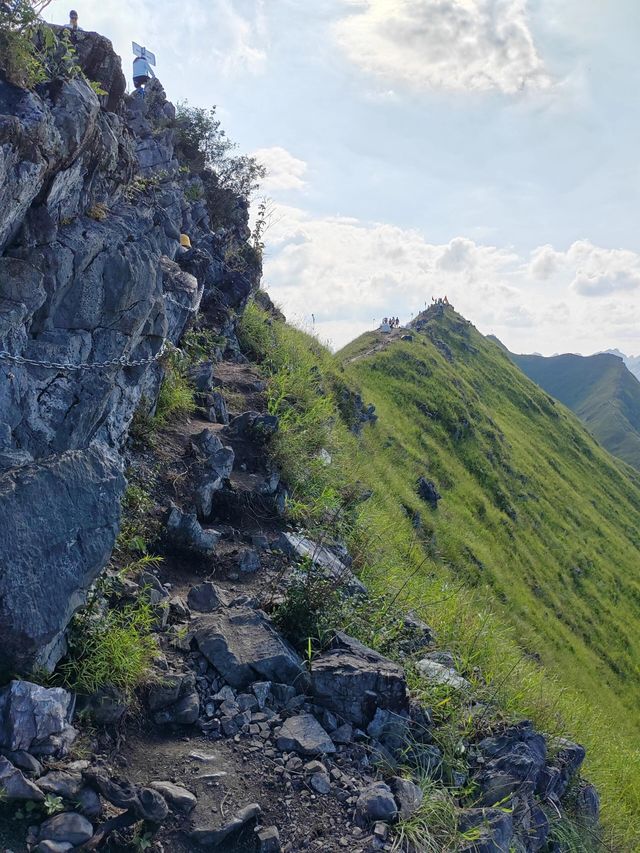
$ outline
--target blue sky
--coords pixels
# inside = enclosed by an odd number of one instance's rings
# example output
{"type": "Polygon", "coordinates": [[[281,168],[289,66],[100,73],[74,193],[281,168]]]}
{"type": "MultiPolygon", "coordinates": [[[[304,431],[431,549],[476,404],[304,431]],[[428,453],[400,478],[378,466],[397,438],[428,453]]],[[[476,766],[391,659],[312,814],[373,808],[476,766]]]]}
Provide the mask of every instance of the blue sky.
{"type": "MultiPolygon", "coordinates": [[[[264,191],[273,199],[273,219],[267,235],[265,286],[294,322],[309,324],[313,313],[318,334],[338,347],[389,313],[407,320],[435,295],[444,295],[484,333],[494,332],[514,351],[594,351],[614,346],[628,353],[640,352],[640,234],[638,228],[640,115],[638,111],[640,8],[635,0],[373,0],[116,0],[78,7],[81,25],[111,37],[130,77],[130,42],[133,38],[157,53],[157,72],[171,100],[216,106],[228,132],[246,152],[256,152],[271,169],[264,191]]],[[[48,19],[63,21],[69,9],[58,0],[48,9],[48,19]]]]}

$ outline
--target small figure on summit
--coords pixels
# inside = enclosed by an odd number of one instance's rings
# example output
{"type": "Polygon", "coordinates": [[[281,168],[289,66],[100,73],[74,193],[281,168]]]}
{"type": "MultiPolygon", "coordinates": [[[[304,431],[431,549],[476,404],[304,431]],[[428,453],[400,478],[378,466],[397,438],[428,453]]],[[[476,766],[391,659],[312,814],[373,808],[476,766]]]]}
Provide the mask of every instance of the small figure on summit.
{"type": "Polygon", "coordinates": [[[64,28],[71,30],[72,34],[78,32],[82,31],[78,24],[78,12],[72,9],[69,13],[69,23],[64,28]]]}
{"type": "Polygon", "coordinates": [[[135,56],[133,63],[133,82],[136,90],[140,90],[144,95],[144,85],[149,82],[151,77],[155,78],[156,76],[152,68],[155,63],[155,57],[153,53],[133,42],[132,45],[135,56]]]}

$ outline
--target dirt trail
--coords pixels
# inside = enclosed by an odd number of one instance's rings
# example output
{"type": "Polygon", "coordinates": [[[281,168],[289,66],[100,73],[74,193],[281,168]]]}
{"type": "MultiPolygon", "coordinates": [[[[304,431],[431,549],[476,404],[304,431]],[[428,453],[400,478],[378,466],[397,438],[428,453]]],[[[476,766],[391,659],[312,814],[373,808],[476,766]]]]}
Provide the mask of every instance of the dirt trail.
{"type": "MultiPolygon", "coordinates": [[[[161,728],[144,718],[131,718],[121,735],[116,762],[121,764],[123,773],[137,783],[147,784],[155,780],[168,780],[188,788],[199,799],[195,810],[187,817],[172,817],[157,836],[166,851],[180,853],[204,849],[186,836],[194,826],[220,826],[240,809],[254,802],[262,807],[261,826],[278,825],[284,851],[316,850],[331,853],[349,849],[354,853],[369,849],[370,836],[353,828],[353,804],[346,784],[338,796],[320,796],[310,786],[302,768],[289,772],[287,781],[282,780],[285,772],[283,756],[267,741],[243,736],[214,740],[199,733],[195,727],[161,728]],[[193,758],[194,754],[207,755],[207,760],[193,758]]],[[[223,535],[214,555],[209,558],[166,557],[155,573],[162,584],[170,586],[170,595],[185,598],[193,585],[212,579],[231,599],[245,594],[267,605],[278,587],[284,570],[282,554],[260,550],[261,569],[253,574],[242,575],[237,572],[238,556],[251,545],[251,537],[261,533],[272,543],[284,525],[275,518],[254,516],[244,520],[241,529],[226,521],[208,524],[223,535]]],[[[161,468],[158,496],[186,506],[190,499],[189,484],[194,462],[190,454],[190,440],[205,428],[218,435],[236,454],[230,485],[238,493],[252,494],[268,474],[263,453],[249,442],[226,434],[223,426],[195,417],[187,423],[165,431],[154,458],[161,468]]],[[[250,366],[226,362],[216,366],[216,377],[222,384],[219,390],[230,400],[230,417],[249,410],[264,412],[265,401],[260,378],[250,366]]],[[[253,828],[219,849],[220,853],[256,853],[253,828]]],[[[170,671],[183,672],[189,654],[172,647],[161,633],[163,651],[170,671]]],[[[348,777],[349,759],[338,754],[333,761],[325,760],[328,770],[345,767],[348,777]]],[[[152,462],[146,454],[142,465],[152,462]]]]}

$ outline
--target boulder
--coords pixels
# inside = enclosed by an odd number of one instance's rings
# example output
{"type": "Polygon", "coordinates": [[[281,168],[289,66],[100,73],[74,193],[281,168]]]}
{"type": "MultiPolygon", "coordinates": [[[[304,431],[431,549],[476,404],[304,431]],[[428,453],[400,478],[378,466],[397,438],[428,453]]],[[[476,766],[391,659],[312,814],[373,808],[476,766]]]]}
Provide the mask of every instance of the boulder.
{"type": "Polygon", "coordinates": [[[36,778],[42,774],[43,770],[42,766],[38,760],[29,753],[23,750],[10,751],[5,749],[4,755],[14,766],[36,778]]]}
{"type": "Polygon", "coordinates": [[[280,537],[277,544],[283,552],[292,556],[308,559],[329,578],[337,583],[342,590],[354,595],[366,595],[367,591],[365,586],[353,573],[350,568],[351,559],[345,549],[336,544],[331,545],[318,543],[307,537],[295,532],[284,532],[280,537]]]}
{"type": "Polygon", "coordinates": [[[127,710],[128,704],[124,694],[117,688],[112,685],[108,685],[101,688],[90,696],[87,704],[87,708],[94,722],[100,725],[115,725],[120,722],[127,710]]]}
{"type": "Polygon", "coordinates": [[[238,567],[241,573],[246,574],[253,574],[261,568],[260,558],[255,550],[247,550],[242,554],[238,563],[238,567]]]}
{"type": "Polygon", "coordinates": [[[474,835],[478,835],[472,841],[462,845],[459,849],[465,853],[508,853],[512,850],[513,830],[513,820],[510,812],[497,809],[468,809],[459,813],[458,828],[461,833],[468,833],[475,830],[474,835]]]}
{"type": "Polygon", "coordinates": [[[228,684],[237,689],[247,688],[253,682],[266,680],[295,686],[302,691],[307,683],[307,676],[301,660],[274,628],[266,615],[243,605],[221,609],[209,615],[201,617],[193,622],[193,635],[199,649],[222,676],[228,684]]]}
{"type": "Polygon", "coordinates": [[[166,801],[160,793],[150,788],[136,785],[128,780],[109,774],[104,768],[90,767],[82,773],[86,784],[98,791],[106,800],[119,809],[130,810],[141,820],[146,820],[156,823],[161,823],[167,816],[169,811],[166,801]]]}
{"type": "Polygon", "coordinates": [[[484,762],[475,778],[481,792],[479,803],[486,806],[491,806],[502,801],[516,791],[523,796],[529,795],[535,790],[541,773],[545,766],[547,748],[544,737],[535,731],[531,723],[526,720],[518,725],[509,727],[500,735],[485,739],[479,743],[477,748],[482,754],[484,762]]]}
{"type": "Polygon", "coordinates": [[[232,418],[225,431],[231,436],[242,438],[255,441],[265,441],[278,430],[279,420],[275,415],[263,414],[253,411],[249,411],[232,418]]]}
{"type": "Polygon", "coordinates": [[[87,786],[83,786],[79,792],[75,801],[79,812],[89,819],[95,819],[101,816],[102,810],[102,803],[99,794],[93,789],[87,786]]]}
{"type": "Polygon", "coordinates": [[[405,713],[408,709],[408,698],[406,682],[402,668],[373,650],[340,632],[336,636],[329,651],[323,653],[313,660],[312,675],[312,692],[317,703],[332,711],[344,720],[365,728],[374,717],[377,708],[387,709],[396,713],[405,713]]]}
{"type": "Polygon", "coordinates": [[[25,681],[14,680],[0,691],[0,747],[9,750],[23,750],[44,755],[63,754],[77,733],[70,724],[75,704],[74,695],[61,688],[47,688],[25,681]]]}
{"type": "Polygon", "coordinates": [[[197,827],[189,833],[190,838],[202,846],[216,849],[227,839],[231,836],[239,832],[246,826],[257,818],[261,813],[261,807],[257,804],[250,804],[236,813],[232,819],[218,828],[204,827],[197,827]]]}
{"type": "Polygon", "coordinates": [[[197,803],[197,797],[185,788],[174,784],[169,781],[156,781],[151,783],[150,787],[159,792],[171,807],[178,811],[189,812],[193,810],[197,803]]]}
{"type": "Polygon", "coordinates": [[[188,594],[187,601],[188,606],[191,610],[203,613],[210,613],[227,603],[227,598],[221,589],[211,582],[204,582],[191,588],[188,594]]]}
{"type": "Polygon", "coordinates": [[[0,756],[0,797],[7,800],[29,800],[39,802],[44,801],[45,797],[44,793],[32,782],[26,779],[20,770],[15,767],[5,758],[0,756]]]}
{"type": "Polygon", "coordinates": [[[206,558],[213,554],[221,536],[216,531],[203,529],[199,522],[195,513],[185,512],[173,505],[167,518],[166,535],[169,544],[178,551],[192,553],[206,558]]]}
{"type": "Polygon", "coordinates": [[[575,807],[579,816],[590,822],[598,822],[600,814],[600,800],[598,792],[594,785],[584,781],[579,785],[576,797],[575,807]]]}
{"type": "Polygon", "coordinates": [[[362,791],[356,802],[356,822],[362,826],[368,826],[378,821],[391,822],[397,817],[398,809],[391,790],[385,782],[376,782],[362,791]]]}
{"type": "MultiPolygon", "coordinates": [[[[11,673],[25,673],[39,667],[51,670],[64,652],[63,633],[73,614],[84,602],[88,588],[103,568],[110,556],[118,529],[121,496],[125,485],[119,462],[102,447],[94,446],[85,450],[76,450],[23,466],[0,475],[0,635],[2,639],[2,655],[0,661],[0,678],[11,673]]],[[[0,394],[0,420],[2,415],[0,394]]]]}
{"type": "Polygon", "coordinates": [[[233,449],[223,445],[219,437],[210,429],[204,429],[192,438],[191,445],[194,453],[200,464],[201,468],[212,474],[226,480],[231,474],[233,467],[235,456],[233,449]]]}
{"type": "Polygon", "coordinates": [[[412,817],[419,809],[422,803],[424,796],[422,789],[412,781],[401,777],[395,777],[390,781],[390,786],[398,806],[398,815],[400,820],[406,820],[412,817]]]}
{"type": "Polygon", "coordinates": [[[155,684],[149,689],[148,700],[149,707],[153,714],[153,721],[160,725],[191,725],[198,719],[200,704],[199,695],[197,691],[194,673],[186,674],[166,674],[155,684]]]}
{"type": "Polygon", "coordinates": [[[258,844],[258,853],[281,853],[280,835],[276,826],[271,826],[260,829],[257,833],[256,837],[258,844]]]}
{"type": "Polygon", "coordinates": [[[428,480],[424,477],[420,477],[417,484],[417,488],[418,494],[422,500],[429,504],[435,511],[438,502],[441,498],[433,481],[428,480]]]}
{"type": "Polygon", "coordinates": [[[416,668],[419,674],[431,684],[436,685],[448,686],[457,690],[468,690],[471,686],[468,681],[459,675],[457,671],[446,663],[442,663],[429,658],[424,658],[416,663],[416,668]]]}
{"type": "Polygon", "coordinates": [[[63,771],[56,771],[54,770],[47,773],[38,780],[38,787],[46,794],[50,794],[61,797],[66,800],[72,801],[77,798],[83,786],[83,781],[81,773],[70,773],[63,771]]]}
{"type": "Polygon", "coordinates": [[[93,826],[87,818],[75,812],[67,812],[55,815],[47,820],[40,826],[39,839],[72,844],[76,846],[80,846],[89,840],[93,835],[93,826]]]}
{"type": "Polygon", "coordinates": [[[335,752],[336,748],[330,737],[313,716],[309,714],[303,714],[286,719],[277,736],[276,743],[279,750],[286,752],[294,751],[304,755],[330,754],[335,752]]]}
{"type": "Polygon", "coordinates": [[[541,772],[537,780],[537,791],[544,798],[559,800],[565,793],[572,778],[582,765],[586,754],[584,747],[562,738],[557,738],[550,744],[554,754],[552,760],[541,772]]]}

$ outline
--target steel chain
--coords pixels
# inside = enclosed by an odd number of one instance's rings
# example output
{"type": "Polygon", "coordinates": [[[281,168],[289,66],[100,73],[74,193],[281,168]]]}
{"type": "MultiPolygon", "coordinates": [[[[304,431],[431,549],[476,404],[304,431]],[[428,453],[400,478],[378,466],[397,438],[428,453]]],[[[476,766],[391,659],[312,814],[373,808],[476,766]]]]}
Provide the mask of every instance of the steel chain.
{"type": "Polygon", "coordinates": [[[8,361],[20,365],[40,367],[47,369],[74,371],[74,370],[85,371],[102,369],[110,367],[126,368],[144,366],[157,361],[173,346],[168,339],[164,339],[161,348],[155,355],[140,359],[129,360],[126,355],[102,362],[75,364],[65,362],[41,361],[10,353],[6,351],[0,351],[0,360],[8,361]]]}
{"type": "Polygon", "coordinates": [[[190,313],[197,313],[198,308],[191,307],[183,304],[179,302],[175,299],[168,293],[164,293],[163,296],[170,302],[182,309],[190,313]]]}

